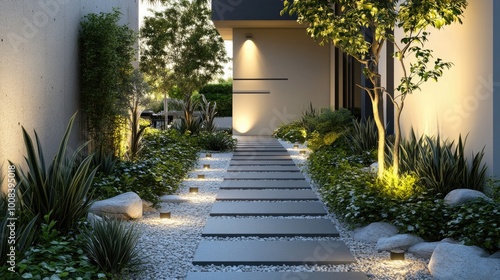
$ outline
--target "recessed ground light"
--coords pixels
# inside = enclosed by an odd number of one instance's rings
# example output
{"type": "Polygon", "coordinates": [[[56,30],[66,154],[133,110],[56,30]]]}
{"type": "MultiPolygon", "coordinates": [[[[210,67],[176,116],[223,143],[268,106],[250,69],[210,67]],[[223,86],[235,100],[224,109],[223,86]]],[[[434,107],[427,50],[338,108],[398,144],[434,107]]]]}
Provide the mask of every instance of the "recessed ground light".
{"type": "Polygon", "coordinates": [[[203,174],[198,174],[197,178],[200,179],[205,179],[205,175],[203,174]]]}
{"type": "Polygon", "coordinates": [[[205,169],[210,169],[210,164],[204,164],[203,167],[205,169]]]}
{"type": "Polygon", "coordinates": [[[167,219],[171,218],[171,212],[160,212],[160,218],[164,218],[167,219]]]}
{"type": "Polygon", "coordinates": [[[212,156],[212,154],[210,153],[206,153],[206,157],[209,158],[213,157],[212,156]]]}
{"type": "Polygon", "coordinates": [[[198,187],[190,187],[189,189],[189,193],[198,193],[199,189],[198,187]]]}
{"type": "Polygon", "coordinates": [[[306,150],[300,150],[300,154],[303,155],[307,154],[306,153],[306,150]]]}
{"type": "Polygon", "coordinates": [[[294,144],[293,147],[294,149],[298,149],[299,147],[299,145],[298,144],[294,144]]]}
{"type": "Polygon", "coordinates": [[[405,258],[405,251],[403,250],[391,250],[390,253],[390,259],[393,260],[404,260],[405,258]]]}

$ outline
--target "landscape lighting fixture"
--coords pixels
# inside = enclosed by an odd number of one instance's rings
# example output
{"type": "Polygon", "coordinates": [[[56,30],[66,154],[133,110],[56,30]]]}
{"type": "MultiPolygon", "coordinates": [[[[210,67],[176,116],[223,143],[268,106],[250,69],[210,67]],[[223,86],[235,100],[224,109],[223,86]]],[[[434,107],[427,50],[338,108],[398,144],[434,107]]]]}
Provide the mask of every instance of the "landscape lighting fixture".
{"type": "Polygon", "coordinates": [[[205,179],[205,175],[203,174],[198,174],[197,178],[200,179],[205,179]]]}
{"type": "Polygon", "coordinates": [[[189,193],[198,193],[199,190],[198,187],[190,187],[189,189],[189,193]]]}
{"type": "Polygon", "coordinates": [[[206,158],[211,158],[212,156],[212,154],[210,153],[206,153],[206,158]]]}
{"type": "Polygon", "coordinates": [[[403,250],[391,250],[390,253],[390,259],[393,260],[404,260],[405,258],[405,251],[403,250]]]}
{"type": "Polygon", "coordinates": [[[299,145],[298,144],[294,144],[293,147],[294,149],[298,149],[299,147],[299,145]]]}
{"type": "Polygon", "coordinates": [[[300,155],[305,155],[306,154],[306,150],[300,150],[300,155]]]}
{"type": "Polygon", "coordinates": [[[204,164],[203,167],[205,169],[210,169],[210,164],[204,164]]]}
{"type": "Polygon", "coordinates": [[[253,40],[253,38],[252,34],[247,34],[246,36],[246,40],[253,40]]]}
{"type": "Polygon", "coordinates": [[[160,218],[165,219],[170,219],[171,217],[171,212],[160,212],[160,218]]]}

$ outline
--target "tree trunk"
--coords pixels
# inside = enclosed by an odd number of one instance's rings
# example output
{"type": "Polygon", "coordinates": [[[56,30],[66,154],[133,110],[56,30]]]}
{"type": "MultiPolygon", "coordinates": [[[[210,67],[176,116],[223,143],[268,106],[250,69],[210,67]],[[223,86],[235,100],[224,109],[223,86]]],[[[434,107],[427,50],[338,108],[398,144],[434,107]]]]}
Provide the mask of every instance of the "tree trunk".
{"type": "Polygon", "coordinates": [[[168,94],[164,93],[164,120],[165,122],[164,129],[167,129],[168,127],[168,102],[167,95],[168,94]]]}
{"type": "Polygon", "coordinates": [[[395,121],[395,140],[393,150],[393,174],[395,178],[399,178],[400,155],[400,151],[401,133],[400,120],[404,105],[404,100],[402,99],[400,106],[396,106],[397,108],[396,116],[395,121]]]}
{"type": "Polygon", "coordinates": [[[377,127],[378,133],[378,172],[377,174],[378,178],[381,178],[385,169],[385,127],[379,111],[380,95],[380,90],[376,88],[374,90],[374,94],[372,102],[372,108],[375,122],[377,127]]]}

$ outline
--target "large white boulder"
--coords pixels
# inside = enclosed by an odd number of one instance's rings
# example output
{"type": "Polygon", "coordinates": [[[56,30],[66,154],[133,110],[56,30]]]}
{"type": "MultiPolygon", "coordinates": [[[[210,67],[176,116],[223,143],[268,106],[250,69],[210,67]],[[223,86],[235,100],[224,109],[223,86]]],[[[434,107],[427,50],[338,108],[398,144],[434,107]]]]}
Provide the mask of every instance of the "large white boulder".
{"type": "Polygon", "coordinates": [[[134,219],[141,218],[143,213],[143,203],[140,197],[136,193],[132,192],[127,192],[108,199],[103,200],[94,202],[90,208],[89,212],[95,214],[99,216],[104,216],[113,218],[124,219],[134,219]]]}
{"type": "Polygon", "coordinates": [[[436,280],[462,280],[471,279],[494,280],[500,279],[500,260],[493,258],[488,258],[488,253],[479,247],[473,246],[467,246],[459,244],[442,243],[436,247],[428,265],[429,270],[436,280]]]}
{"type": "Polygon", "coordinates": [[[389,223],[381,222],[376,222],[368,225],[364,227],[353,230],[353,238],[359,241],[372,243],[376,243],[380,238],[393,236],[398,233],[398,229],[393,225],[389,223]]]}
{"type": "Polygon", "coordinates": [[[452,206],[458,206],[470,201],[480,198],[486,199],[487,200],[491,200],[485,194],[479,191],[474,190],[470,189],[456,189],[451,191],[445,196],[444,201],[448,204],[452,206]]]}
{"type": "Polygon", "coordinates": [[[416,244],[424,242],[422,238],[409,234],[400,234],[389,237],[380,238],[376,245],[376,250],[380,251],[403,250],[405,251],[412,246],[416,244]]]}
{"type": "Polygon", "coordinates": [[[452,239],[446,238],[441,241],[433,242],[424,242],[416,244],[412,246],[408,249],[408,252],[413,254],[419,257],[430,259],[434,251],[437,246],[443,243],[456,243],[454,244],[458,243],[452,239]]]}

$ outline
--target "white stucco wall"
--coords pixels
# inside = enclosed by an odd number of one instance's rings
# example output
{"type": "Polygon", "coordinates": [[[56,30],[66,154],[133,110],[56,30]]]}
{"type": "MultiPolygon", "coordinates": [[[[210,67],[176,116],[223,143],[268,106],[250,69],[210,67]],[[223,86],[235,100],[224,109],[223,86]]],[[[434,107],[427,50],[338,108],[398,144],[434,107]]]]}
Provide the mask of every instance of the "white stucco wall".
{"type": "Polygon", "coordinates": [[[233,92],[233,131],[235,135],[270,135],[280,124],[290,122],[299,118],[303,111],[308,108],[311,101],[316,108],[330,106],[330,51],[329,46],[321,47],[309,37],[303,29],[273,29],[233,29],[233,92]],[[288,80],[236,80],[239,78],[284,78],[288,80]],[[246,40],[246,36],[252,34],[252,40],[246,40]],[[259,91],[269,92],[257,94],[252,91],[259,91]],[[249,93],[237,93],[245,90],[249,93]]]}
{"type": "MultiPolygon", "coordinates": [[[[431,32],[430,41],[426,46],[434,51],[434,56],[454,63],[453,67],[446,71],[438,83],[431,81],[422,86],[422,92],[418,92],[413,96],[408,97],[402,118],[404,131],[408,132],[412,126],[421,134],[435,135],[439,132],[443,138],[458,139],[458,135],[468,136],[467,145],[470,151],[479,151],[485,146],[485,161],[491,168],[494,162],[493,151],[494,140],[493,133],[493,67],[493,0],[488,0],[482,1],[470,1],[465,13],[463,25],[456,24],[446,27],[442,30],[428,30],[431,32]]],[[[396,75],[395,82],[397,83],[401,74],[400,68],[396,61],[395,67],[396,75]]]]}
{"type": "MultiPolygon", "coordinates": [[[[129,26],[136,29],[138,24],[137,0],[108,0],[104,1],[92,0],[18,0],[1,0],[0,6],[0,174],[5,174],[9,159],[20,164],[25,153],[21,129],[22,125],[31,133],[35,128],[41,139],[47,160],[52,159],[70,117],[79,109],[78,96],[78,34],[80,18],[88,12],[110,12],[113,6],[119,6],[124,14],[124,21],[134,22],[129,26]]],[[[79,122],[72,134],[71,146],[76,147],[79,142],[79,122]]]]}

